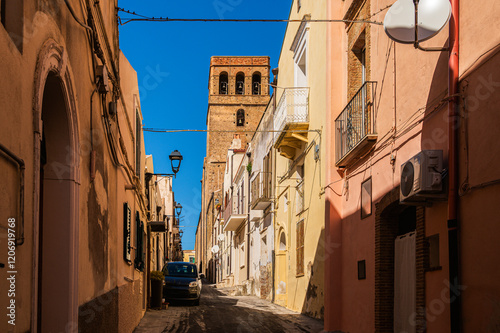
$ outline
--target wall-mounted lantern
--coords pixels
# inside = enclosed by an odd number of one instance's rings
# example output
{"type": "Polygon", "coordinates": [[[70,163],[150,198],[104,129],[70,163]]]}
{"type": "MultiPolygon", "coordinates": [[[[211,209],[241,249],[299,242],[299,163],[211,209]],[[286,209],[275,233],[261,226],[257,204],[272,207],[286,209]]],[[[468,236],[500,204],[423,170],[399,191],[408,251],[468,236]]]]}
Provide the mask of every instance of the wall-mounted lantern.
{"type": "Polygon", "coordinates": [[[174,150],[169,156],[170,161],[171,159],[171,164],[172,170],[175,176],[178,171],[179,171],[181,162],[183,160],[183,156],[181,154],[178,150],[174,150]]]}
{"type": "Polygon", "coordinates": [[[178,203],[175,205],[175,209],[178,216],[180,217],[182,210],[183,207],[182,206],[180,203],[178,203]]]}

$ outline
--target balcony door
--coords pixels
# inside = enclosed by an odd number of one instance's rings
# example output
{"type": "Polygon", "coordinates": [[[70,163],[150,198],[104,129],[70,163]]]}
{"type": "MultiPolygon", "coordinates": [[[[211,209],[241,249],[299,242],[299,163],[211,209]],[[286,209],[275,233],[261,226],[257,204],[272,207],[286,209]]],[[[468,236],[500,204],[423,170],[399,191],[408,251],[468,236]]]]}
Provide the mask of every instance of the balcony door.
{"type": "MultiPolygon", "coordinates": [[[[308,48],[309,26],[304,21],[300,27],[294,42],[294,85],[297,88],[303,88],[308,87],[308,48]]],[[[307,98],[307,94],[305,94],[300,90],[297,89],[291,93],[289,105],[294,105],[293,115],[295,116],[295,121],[302,122],[301,117],[306,116],[307,98]]],[[[304,123],[307,120],[303,119],[304,123]]]]}

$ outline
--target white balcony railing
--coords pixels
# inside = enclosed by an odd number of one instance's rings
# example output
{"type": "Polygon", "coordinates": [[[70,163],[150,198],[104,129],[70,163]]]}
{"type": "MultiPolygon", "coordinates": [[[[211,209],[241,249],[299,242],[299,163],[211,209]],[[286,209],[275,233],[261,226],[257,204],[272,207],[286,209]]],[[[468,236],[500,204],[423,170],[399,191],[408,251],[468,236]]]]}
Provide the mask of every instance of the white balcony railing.
{"type": "Polygon", "coordinates": [[[274,137],[276,142],[286,125],[294,123],[307,123],[309,120],[308,106],[309,92],[309,88],[288,88],[284,90],[276,109],[274,119],[274,130],[276,131],[274,137]]]}

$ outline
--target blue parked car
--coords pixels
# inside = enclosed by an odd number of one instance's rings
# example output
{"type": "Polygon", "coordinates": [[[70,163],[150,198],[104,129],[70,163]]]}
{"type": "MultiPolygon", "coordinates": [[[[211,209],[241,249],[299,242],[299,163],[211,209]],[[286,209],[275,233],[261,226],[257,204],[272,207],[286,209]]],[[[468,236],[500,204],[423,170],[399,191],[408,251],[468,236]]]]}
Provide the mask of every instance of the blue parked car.
{"type": "Polygon", "coordinates": [[[199,305],[200,297],[202,286],[201,277],[198,273],[196,265],[191,263],[183,262],[171,262],[164,265],[162,270],[165,276],[163,292],[163,296],[166,300],[175,301],[193,301],[194,305],[199,305]]]}

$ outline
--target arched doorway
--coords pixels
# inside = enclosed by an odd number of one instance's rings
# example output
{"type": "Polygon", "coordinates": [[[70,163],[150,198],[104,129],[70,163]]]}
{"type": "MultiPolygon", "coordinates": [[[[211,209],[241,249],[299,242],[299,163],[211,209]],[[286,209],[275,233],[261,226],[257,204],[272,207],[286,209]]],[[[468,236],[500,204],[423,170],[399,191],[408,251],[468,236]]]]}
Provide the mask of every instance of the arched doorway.
{"type": "Polygon", "coordinates": [[[70,71],[64,49],[53,40],[48,40],[40,51],[35,73],[33,107],[34,115],[35,189],[34,193],[35,211],[33,223],[33,248],[34,254],[33,269],[34,277],[33,282],[32,329],[41,332],[78,332],[78,261],[79,163],[79,145],[76,106],[70,76],[70,71]]]}
{"type": "Polygon", "coordinates": [[[65,331],[68,317],[68,300],[72,291],[70,277],[71,245],[70,240],[72,213],[71,189],[73,185],[67,154],[71,153],[68,149],[71,142],[67,110],[63,92],[61,79],[55,73],[50,73],[47,79],[43,95],[42,114],[43,129],[40,156],[40,189],[38,285],[39,327],[43,333],[44,331],[65,331]]]}
{"type": "Polygon", "coordinates": [[[420,311],[425,305],[425,280],[424,273],[425,257],[420,254],[425,253],[425,208],[420,206],[408,206],[399,204],[399,186],[383,197],[376,205],[375,234],[375,332],[423,332],[425,323],[425,315],[420,311]]]}
{"type": "Polygon", "coordinates": [[[276,255],[276,279],[275,283],[276,289],[276,295],[275,300],[276,304],[283,306],[287,306],[287,245],[286,234],[283,228],[279,233],[277,250],[276,255]]]}

